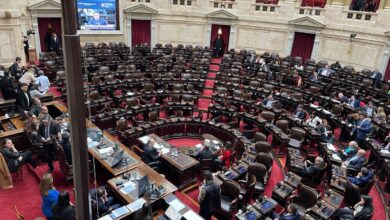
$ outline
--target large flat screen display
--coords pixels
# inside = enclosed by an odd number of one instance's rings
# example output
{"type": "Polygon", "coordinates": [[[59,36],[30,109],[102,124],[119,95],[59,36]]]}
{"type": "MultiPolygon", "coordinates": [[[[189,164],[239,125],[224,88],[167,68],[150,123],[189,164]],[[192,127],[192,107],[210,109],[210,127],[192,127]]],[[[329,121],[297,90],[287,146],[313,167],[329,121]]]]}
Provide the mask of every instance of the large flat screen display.
{"type": "Polygon", "coordinates": [[[77,0],[78,14],[78,26],[79,30],[98,31],[106,31],[119,30],[118,17],[118,0],[77,0]]]}

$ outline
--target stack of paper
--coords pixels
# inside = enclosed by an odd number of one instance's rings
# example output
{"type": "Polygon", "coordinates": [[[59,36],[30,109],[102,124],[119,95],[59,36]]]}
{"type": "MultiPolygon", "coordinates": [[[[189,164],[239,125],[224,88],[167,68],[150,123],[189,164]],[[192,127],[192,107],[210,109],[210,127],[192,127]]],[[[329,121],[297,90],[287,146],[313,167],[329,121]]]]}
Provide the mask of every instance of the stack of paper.
{"type": "Polygon", "coordinates": [[[182,210],[184,207],[185,209],[185,205],[182,204],[179,200],[175,198],[176,199],[174,199],[168,203],[171,207],[172,207],[178,212],[182,210]]]}
{"type": "Polygon", "coordinates": [[[168,148],[162,148],[161,150],[162,154],[166,154],[170,152],[170,149],[168,148]]]}
{"type": "Polygon", "coordinates": [[[146,136],[144,136],[138,139],[140,139],[140,140],[143,144],[147,144],[150,138],[147,134],[146,136]]]}
{"type": "Polygon", "coordinates": [[[126,207],[127,206],[123,206],[119,208],[112,211],[111,213],[111,217],[114,219],[116,219],[130,212],[129,211],[126,207]]]}
{"type": "Polygon", "coordinates": [[[111,218],[111,216],[107,214],[107,215],[104,216],[98,219],[99,220],[113,220],[113,218],[111,218]]]}
{"type": "Polygon", "coordinates": [[[103,155],[111,152],[112,150],[113,152],[113,148],[111,147],[105,147],[107,148],[98,149],[99,154],[103,155]]]}
{"type": "Polygon", "coordinates": [[[183,216],[185,219],[190,220],[202,220],[202,218],[192,210],[190,210],[186,212],[183,216]]]}
{"type": "Polygon", "coordinates": [[[141,209],[143,205],[146,201],[145,202],[144,198],[139,198],[141,199],[138,199],[126,206],[131,212],[135,212],[141,209]]]}
{"type": "Polygon", "coordinates": [[[136,184],[134,182],[130,181],[129,181],[125,183],[124,183],[122,188],[120,189],[123,194],[129,194],[135,190],[136,188],[136,184]]]}

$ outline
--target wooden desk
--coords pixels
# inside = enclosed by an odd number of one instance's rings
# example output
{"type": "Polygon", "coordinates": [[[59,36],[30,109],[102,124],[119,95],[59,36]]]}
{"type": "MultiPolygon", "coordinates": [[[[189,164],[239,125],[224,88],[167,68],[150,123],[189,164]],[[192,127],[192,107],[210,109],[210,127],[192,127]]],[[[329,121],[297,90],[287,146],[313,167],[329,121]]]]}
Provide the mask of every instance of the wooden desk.
{"type": "Polygon", "coordinates": [[[287,198],[294,190],[294,188],[286,183],[282,181],[283,182],[278,183],[274,189],[273,188],[272,194],[272,198],[279,202],[279,203],[283,204],[285,203],[287,198]]]}
{"type": "MultiPolygon", "coordinates": [[[[95,148],[88,148],[88,152],[106,168],[113,176],[117,176],[140,165],[143,164],[140,157],[128,148],[118,141],[116,141],[114,137],[111,136],[108,132],[104,131],[103,136],[112,141],[119,144],[119,147],[123,149],[125,152],[124,156],[128,156],[132,157],[135,161],[134,163],[126,165],[122,167],[112,168],[107,161],[102,158],[95,148]]],[[[87,120],[87,126],[88,128],[93,127],[97,128],[96,127],[96,126],[87,120]]]]}
{"type": "Polygon", "coordinates": [[[346,190],[346,181],[348,180],[341,178],[337,178],[336,176],[336,179],[332,179],[330,185],[333,189],[341,193],[342,194],[344,194],[346,190]]]}
{"type": "Polygon", "coordinates": [[[330,189],[324,194],[323,201],[324,201],[329,204],[336,208],[336,209],[340,207],[341,203],[343,202],[344,196],[330,189]]]}
{"type": "Polygon", "coordinates": [[[322,200],[314,206],[311,210],[314,214],[322,218],[323,219],[329,219],[332,214],[336,211],[336,208],[322,200]]]}
{"type": "MultiPolygon", "coordinates": [[[[129,173],[129,174],[137,172],[140,176],[144,176],[147,175],[149,179],[149,182],[159,186],[163,186],[165,190],[165,193],[159,198],[163,198],[168,195],[176,191],[178,188],[171,183],[164,177],[160,174],[155,171],[150,167],[147,165],[143,163],[127,172],[129,173]]],[[[139,198],[134,198],[130,195],[129,194],[125,194],[119,190],[116,184],[118,181],[125,182],[128,180],[124,180],[122,175],[121,175],[108,180],[108,184],[113,191],[122,199],[128,203],[128,204],[134,201],[139,198]]],[[[153,203],[159,199],[155,200],[150,201],[153,203]]]]}
{"type": "Polygon", "coordinates": [[[302,177],[292,172],[288,172],[285,177],[285,178],[284,182],[295,188],[299,185],[302,179],[302,177]]]}

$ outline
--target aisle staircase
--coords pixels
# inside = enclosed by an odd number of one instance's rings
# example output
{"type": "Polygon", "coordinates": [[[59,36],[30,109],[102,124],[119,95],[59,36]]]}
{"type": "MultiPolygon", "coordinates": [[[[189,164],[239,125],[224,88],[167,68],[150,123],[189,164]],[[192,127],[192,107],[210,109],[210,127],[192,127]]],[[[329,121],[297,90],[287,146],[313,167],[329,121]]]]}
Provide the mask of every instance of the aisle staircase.
{"type": "Polygon", "coordinates": [[[209,67],[209,71],[205,82],[205,88],[202,94],[199,99],[198,104],[198,109],[206,113],[208,109],[208,107],[211,102],[212,95],[214,90],[214,84],[216,77],[216,73],[219,71],[220,67],[221,59],[219,58],[213,58],[210,63],[209,67]]]}

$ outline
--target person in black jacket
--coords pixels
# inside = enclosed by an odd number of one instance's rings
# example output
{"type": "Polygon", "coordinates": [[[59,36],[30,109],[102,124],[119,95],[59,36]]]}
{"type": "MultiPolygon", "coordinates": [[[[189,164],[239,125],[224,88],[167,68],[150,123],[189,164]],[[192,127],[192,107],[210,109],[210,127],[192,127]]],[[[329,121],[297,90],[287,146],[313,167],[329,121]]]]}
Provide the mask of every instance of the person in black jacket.
{"type": "Polygon", "coordinates": [[[55,148],[54,143],[52,139],[52,136],[57,135],[57,137],[60,137],[60,131],[54,121],[50,120],[47,116],[41,121],[43,122],[39,125],[38,132],[38,136],[41,141],[42,141],[44,149],[45,149],[47,156],[49,170],[47,171],[51,173],[54,169],[53,160],[55,156],[55,148]]]}
{"type": "Polygon", "coordinates": [[[161,155],[161,152],[158,151],[153,147],[155,143],[154,141],[150,139],[146,145],[144,145],[143,150],[144,151],[143,158],[144,162],[148,164],[153,163],[158,161],[161,155]]]}
{"type": "Polygon", "coordinates": [[[212,159],[212,152],[208,146],[204,146],[202,150],[198,152],[198,154],[196,156],[197,159],[199,160],[212,159]]]}
{"type": "Polygon", "coordinates": [[[21,57],[16,57],[15,62],[9,67],[9,71],[10,75],[16,78],[17,80],[23,75],[24,69],[21,65],[21,61],[22,61],[21,57]]]}
{"type": "Polygon", "coordinates": [[[11,139],[5,139],[4,146],[2,150],[0,151],[3,155],[10,171],[11,172],[16,172],[23,164],[28,163],[34,167],[35,168],[36,167],[36,163],[32,160],[32,152],[28,151],[24,152],[19,152],[15,147],[11,139]]]}
{"type": "Polygon", "coordinates": [[[323,170],[323,166],[324,160],[322,157],[318,156],[315,158],[315,162],[313,163],[307,159],[304,163],[303,175],[302,176],[306,177],[310,176],[314,176],[316,175],[323,170]]]}
{"type": "Polygon", "coordinates": [[[63,131],[62,136],[60,143],[63,148],[63,149],[65,153],[66,159],[68,163],[68,164],[72,165],[72,152],[70,140],[70,134],[68,132],[64,132],[63,131]]]}
{"type": "Polygon", "coordinates": [[[4,75],[0,82],[0,86],[3,98],[6,100],[13,99],[15,99],[16,93],[16,89],[14,86],[14,85],[11,80],[12,80],[8,72],[4,71],[4,75]]]}
{"type": "Polygon", "coordinates": [[[20,89],[16,95],[16,109],[19,114],[24,117],[31,109],[31,108],[33,101],[28,91],[28,85],[26,84],[22,84],[20,89]]]}
{"type": "Polygon", "coordinates": [[[210,172],[206,172],[205,174],[204,172],[204,181],[201,187],[200,188],[199,199],[198,197],[200,208],[199,215],[205,219],[206,220],[207,220],[211,219],[213,212],[221,207],[221,190],[219,186],[213,182],[213,177],[211,173],[210,172]]]}
{"type": "Polygon", "coordinates": [[[56,204],[52,207],[53,219],[58,220],[74,220],[76,219],[75,215],[76,215],[75,209],[70,203],[69,193],[66,191],[61,191],[56,204]]]}
{"type": "Polygon", "coordinates": [[[118,204],[114,204],[114,197],[108,196],[108,194],[104,186],[102,186],[97,189],[97,204],[99,212],[99,214],[103,214],[106,213],[111,210],[114,210],[120,207],[122,205],[118,204]]]}
{"type": "Polygon", "coordinates": [[[336,211],[332,216],[334,220],[349,219],[360,220],[364,220],[368,218],[365,218],[373,212],[372,198],[368,195],[362,195],[361,197],[361,201],[356,204],[352,209],[348,208],[341,208],[337,210],[336,211]]]}
{"type": "Polygon", "coordinates": [[[151,220],[153,219],[151,215],[150,214],[150,207],[148,203],[144,203],[141,209],[137,211],[134,215],[133,219],[140,220],[151,220]]]}

